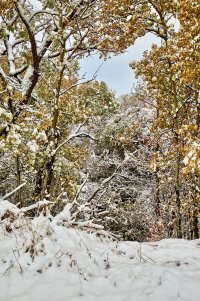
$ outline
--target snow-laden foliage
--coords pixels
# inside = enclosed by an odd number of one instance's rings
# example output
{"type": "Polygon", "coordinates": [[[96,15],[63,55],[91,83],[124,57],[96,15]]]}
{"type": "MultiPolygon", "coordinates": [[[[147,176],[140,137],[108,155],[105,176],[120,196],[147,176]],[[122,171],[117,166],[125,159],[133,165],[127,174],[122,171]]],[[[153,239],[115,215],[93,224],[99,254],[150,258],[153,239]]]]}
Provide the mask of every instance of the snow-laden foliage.
{"type": "MultiPolygon", "coordinates": [[[[9,0],[0,2],[0,107],[0,193],[4,195],[16,187],[22,187],[9,199],[23,207],[45,201],[52,203],[51,212],[55,215],[63,209],[66,203],[73,203],[79,208],[85,204],[88,210],[81,210],[82,216],[76,215],[83,221],[92,219],[123,238],[143,240],[152,235],[160,237],[164,235],[172,237],[199,238],[200,189],[199,156],[200,109],[199,94],[199,5],[196,0],[175,0],[171,1],[151,0],[121,0],[119,5],[119,0],[71,0],[67,1],[53,0],[9,0]],[[120,54],[139,38],[148,33],[155,34],[159,39],[158,45],[152,45],[151,50],[145,52],[141,61],[130,63],[140,84],[132,92],[132,96],[125,96],[119,101],[104,83],[95,82],[96,74],[88,81],[79,77],[80,60],[95,53],[106,59],[112,53],[120,54]]],[[[36,208],[31,216],[38,216],[36,208]]],[[[47,213],[49,205],[45,204],[44,209],[47,213]]]]}
{"type": "Polygon", "coordinates": [[[150,232],[155,214],[154,197],[153,187],[155,180],[155,176],[150,169],[149,163],[151,158],[152,151],[151,147],[148,143],[150,136],[150,129],[152,125],[153,111],[144,107],[140,107],[132,100],[133,106],[131,107],[126,105],[123,99],[119,101],[116,112],[93,121],[92,133],[95,139],[88,144],[88,159],[85,164],[83,170],[86,174],[82,173],[82,180],[78,188],[78,192],[75,198],[77,207],[84,206],[77,216],[82,221],[89,220],[93,220],[104,227],[119,237],[125,239],[142,241],[150,238],[150,232]]]}

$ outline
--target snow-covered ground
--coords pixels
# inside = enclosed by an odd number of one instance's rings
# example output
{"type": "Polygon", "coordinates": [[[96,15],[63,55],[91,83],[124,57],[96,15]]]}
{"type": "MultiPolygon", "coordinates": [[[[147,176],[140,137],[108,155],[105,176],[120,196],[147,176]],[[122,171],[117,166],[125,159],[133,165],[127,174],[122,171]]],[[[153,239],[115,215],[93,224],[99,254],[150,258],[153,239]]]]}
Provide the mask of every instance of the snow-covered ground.
{"type": "Polygon", "coordinates": [[[23,212],[13,205],[6,201],[0,201],[0,301],[135,301],[200,301],[200,240],[190,241],[171,239],[167,239],[157,242],[148,243],[128,242],[117,242],[108,237],[101,229],[86,231],[70,226],[69,208],[53,219],[41,216],[32,220],[23,216],[23,212]]]}

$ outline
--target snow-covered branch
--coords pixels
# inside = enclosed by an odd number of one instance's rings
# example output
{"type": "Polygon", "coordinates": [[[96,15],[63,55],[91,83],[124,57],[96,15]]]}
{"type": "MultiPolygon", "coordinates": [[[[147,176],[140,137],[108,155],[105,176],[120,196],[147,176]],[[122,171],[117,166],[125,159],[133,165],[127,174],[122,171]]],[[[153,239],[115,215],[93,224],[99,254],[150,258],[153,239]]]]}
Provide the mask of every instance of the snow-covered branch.
{"type": "Polygon", "coordinates": [[[8,193],[2,197],[1,196],[0,200],[4,200],[8,198],[23,187],[24,185],[25,187],[26,183],[23,183],[17,187],[12,191],[8,193]]]}

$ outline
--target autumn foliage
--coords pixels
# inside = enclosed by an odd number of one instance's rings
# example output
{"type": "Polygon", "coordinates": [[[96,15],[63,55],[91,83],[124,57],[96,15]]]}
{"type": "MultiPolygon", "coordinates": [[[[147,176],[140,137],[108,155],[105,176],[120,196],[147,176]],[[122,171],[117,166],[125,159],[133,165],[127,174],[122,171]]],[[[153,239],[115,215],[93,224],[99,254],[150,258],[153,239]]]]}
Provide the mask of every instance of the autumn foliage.
{"type": "MultiPolygon", "coordinates": [[[[136,228],[139,232],[147,229],[138,220],[137,225],[132,222],[137,211],[152,215],[152,219],[145,220],[159,239],[163,235],[176,237],[199,238],[200,186],[200,109],[199,88],[200,60],[200,6],[197,0],[174,0],[170,1],[156,0],[79,0],[73,1],[39,0],[36,6],[33,1],[12,0],[0,2],[0,150],[1,162],[0,166],[1,194],[5,194],[9,190],[26,183],[13,197],[13,201],[21,206],[44,199],[52,203],[52,213],[61,210],[66,202],[72,202],[77,206],[89,202],[93,209],[98,211],[99,206],[108,209],[109,223],[105,222],[106,218],[101,218],[97,221],[117,231],[117,227],[121,229],[121,235],[129,239],[138,239],[129,228],[136,228]],[[94,77],[89,80],[79,79],[80,60],[96,52],[102,59],[108,59],[109,55],[122,53],[139,38],[151,33],[158,37],[158,45],[152,45],[151,51],[145,53],[140,61],[129,63],[139,81],[133,96],[125,96],[118,100],[104,82],[98,83],[94,77]],[[127,178],[130,186],[136,184],[136,196],[133,188],[126,203],[122,197],[126,184],[118,178],[127,178]],[[151,210],[145,211],[145,204],[140,185],[144,185],[148,192],[146,196],[150,201],[151,210]],[[110,222],[113,214],[117,223],[123,223],[121,228],[110,222]],[[124,213],[126,217],[118,220],[116,216],[124,213]],[[82,195],[82,190],[86,189],[87,198],[82,195]],[[102,164],[99,172],[97,167],[102,164]],[[94,166],[97,166],[94,176],[94,166]]],[[[92,214],[83,213],[82,218],[92,218],[92,214]]],[[[49,208],[44,207],[45,215],[49,208]]]]}

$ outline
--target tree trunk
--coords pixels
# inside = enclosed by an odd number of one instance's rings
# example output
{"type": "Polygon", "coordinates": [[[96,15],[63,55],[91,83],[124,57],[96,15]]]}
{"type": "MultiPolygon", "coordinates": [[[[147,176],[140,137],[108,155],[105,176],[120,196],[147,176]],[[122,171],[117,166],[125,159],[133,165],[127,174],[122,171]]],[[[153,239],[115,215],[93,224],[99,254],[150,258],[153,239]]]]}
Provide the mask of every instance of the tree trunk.
{"type": "Polygon", "coordinates": [[[39,200],[40,200],[42,191],[43,177],[43,171],[44,167],[39,167],[38,171],[37,171],[35,183],[34,194],[34,200],[35,202],[39,200]]]}
{"type": "Polygon", "coordinates": [[[200,180],[197,174],[195,175],[194,186],[194,199],[193,204],[194,208],[193,213],[192,225],[193,231],[193,239],[198,239],[199,237],[199,223],[198,219],[199,213],[199,209],[198,205],[199,203],[200,195],[198,190],[200,186],[200,180]]]}
{"type": "MultiPolygon", "coordinates": [[[[159,218],[161,214],[160,209],[160,184],[159,171],[159,167],[157,163],[156,168],[156,191],[155,198],[156,204],[155,211],[157,218],[159,218]]],[[[160,147],[158,139],[157,138],[156,147],[156,154],[159,154],[160,147]]],[[[157,107],[156,114],[156,118],[158,121],[159,115],[159,110],[157,107]]]]}
{"type": "MultiPolygon", "coordinates": [[[[173,113],[175,117],[174,118],[174,139],[176,155],[175,162],[175,195],[177,210],[177,236],[178,238],[182,238],[182,234],[181,215],[181,209],[180,190],[180,153],[179,148],[180,148],[178,131],[179,127],[178,111],[178,107],[177,90],[175,81],[173,79],[173,75],[171,72],[172,96],[173,94],[173,113]]],[[[171,64],[170,62],[170,66],[171,68],[171,64]]]]}
{"type": "MultiPolygon", "coordinates": [[[[16,174],[17,182],[17,186],[20,186],[21,184],[21,169],[20,158],[18,154],[16,157],[16,174]]],[[[17,203],[19,203],[21,209],[23,206],[21,192],[20,188],[17,192],[17,203]]]]}

